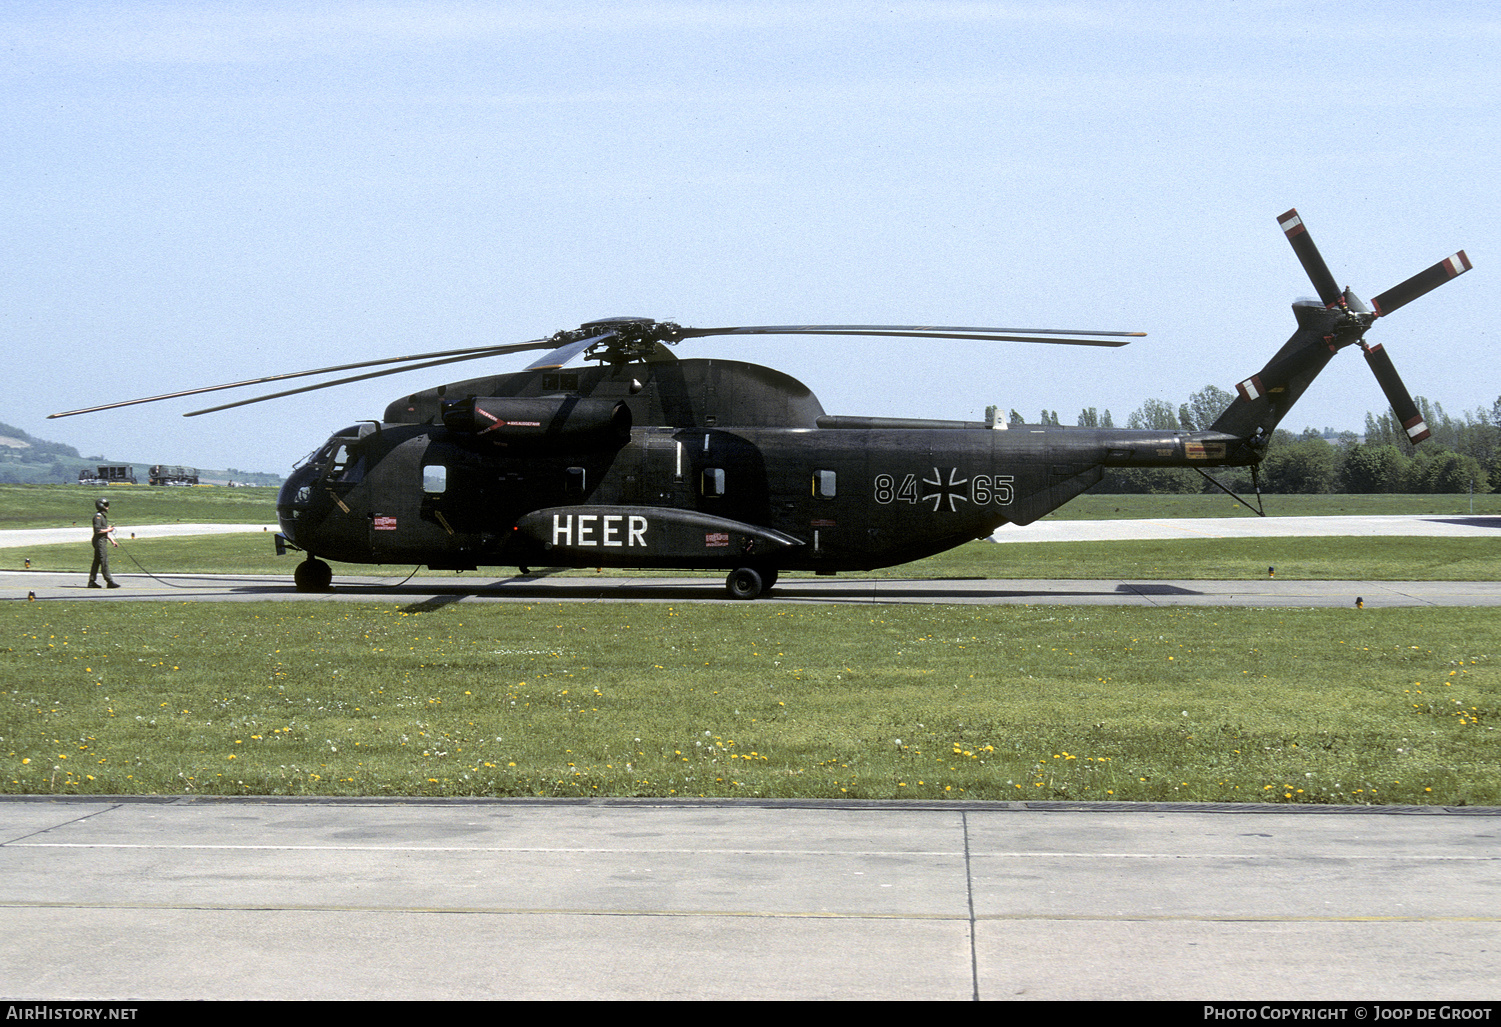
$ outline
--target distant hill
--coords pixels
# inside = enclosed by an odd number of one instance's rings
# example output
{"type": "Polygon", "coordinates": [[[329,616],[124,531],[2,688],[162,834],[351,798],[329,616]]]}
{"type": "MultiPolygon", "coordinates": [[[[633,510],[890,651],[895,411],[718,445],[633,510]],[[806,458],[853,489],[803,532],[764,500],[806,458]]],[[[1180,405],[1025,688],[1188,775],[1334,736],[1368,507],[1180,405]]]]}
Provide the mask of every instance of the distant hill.
{"type": "MultiPolygon", "coordinates": [[[[74,447],[37,438],[14,426],[0,422],[0,483],[69,483],[78,481],[79,470],[103,464],[131,464],[139,481],[145,484],[150,465],[175,462],[157,459],[141,461],[99,456],[82,457],[74,447]]],[[[280,475],[262,472],[248,472],[233,468],[221,469],[199,468],[199,479],[201,483],[224,484],[279,485],[284,480],[280,475]]]]}

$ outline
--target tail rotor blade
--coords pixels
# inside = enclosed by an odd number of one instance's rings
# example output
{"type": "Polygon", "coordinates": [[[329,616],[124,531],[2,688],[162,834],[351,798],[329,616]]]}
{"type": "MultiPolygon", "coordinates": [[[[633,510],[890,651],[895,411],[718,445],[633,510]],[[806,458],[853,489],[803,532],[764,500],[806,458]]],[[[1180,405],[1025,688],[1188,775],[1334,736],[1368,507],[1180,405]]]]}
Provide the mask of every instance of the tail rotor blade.
{"type": "Polygon", "coordinates": [[[1372,304],[1377,315],[1384,316],[1409,303],[1472,268],[1466,253],[1461,250],[1374,298],[1372,304]]]}
{"type": "Polygon", "coordinates": [[[1278,221],[1315,288],[1321,301],[1328,307],[1338,306],[1343,298],[1340,289],[1294,208],[1278,217],[1278,221]]]}
{"type": "Polygon", "coordinates": [[[1394,413],[1406,432],[1410,442],[1416,444],[1430,437],[1431,433],[1412,398],[1397,372],[1390,358],[1380,345],[1376,344],[1365,349],[1366,359],[1392,407],[1394,413]]]}

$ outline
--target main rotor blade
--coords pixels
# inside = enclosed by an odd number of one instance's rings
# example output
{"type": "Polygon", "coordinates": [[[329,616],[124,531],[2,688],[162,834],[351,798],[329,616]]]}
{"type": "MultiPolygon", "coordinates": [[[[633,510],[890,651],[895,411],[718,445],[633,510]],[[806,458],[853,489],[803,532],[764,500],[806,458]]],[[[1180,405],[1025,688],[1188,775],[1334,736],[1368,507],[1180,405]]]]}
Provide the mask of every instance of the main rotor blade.
{"type": "Polygon", "coordinates": [[[1327,308],[1339,305],[1342,294],[1295,208],[1278,217],[1278,221],[1321,299],[1327,308]]]}
{"type": "Polygon", "coordinates": [[[529,365],[523,370],[537,370],[561,368],[576,355],[595,343],[614,337],[617,333],[612,330],[600,334],[563,345],[529,365]]]}
{"type": "Polygon", "coordinates": [[[1471,264],[1465,252],[1461,250],[1374,298],[1372,305],[1378,317],[1388,314],[1429,292],[1453,278],[1471,269],[1471,264]]]}
{"type": "Polygon", "coordinates": [[[1406,432],[1410,442],[1415,444],[1429,438],[1431,433],[1410,394],[1397,372],[1389,356],[1378,343],[1365,349],[1366,359],[1392,407],[1394,413],[1406,432]]]}
{"type": "MultiPolygon", "coordinates": [[[[523,343],[497,346],[476,347],[373,360],[289,373],[181,391],[154,396],[106,404],[48,415],[49,419],[64,417],[200,394],[358,368],[426,360],[437,357],[454,357],[459,360],[506,354],[521,351],[544,348],[552,344],[552,339],[538,339],[523,343]]],[[[417,366],[435,366],[430,363],[417,366]]],[[[345,381],[360,380],[354,377],[345,381]]]]}
{"type": "Polygon", "coordinates": [[[431,361],[328,381],[215,406],[185,413],[183,417],[191,417],[317,390],[435,366],[480,359],[495,355],[492,350],[431,361]]]}
{"type": "Polygon", "coordinates": [[[1144,332],[1108,332],[1102,331],[938,326],[846,325],[792,325],[788,326],[748,326],[713,328],[683,328],[680,334],[683,338],[730,335],[814,334],[818,335],[966,339],[1117,347],[1127,345],[1128,341],[1063,338],[1068,335],[1091,335],[1124,340],[1146,336],[1144,332]]]}

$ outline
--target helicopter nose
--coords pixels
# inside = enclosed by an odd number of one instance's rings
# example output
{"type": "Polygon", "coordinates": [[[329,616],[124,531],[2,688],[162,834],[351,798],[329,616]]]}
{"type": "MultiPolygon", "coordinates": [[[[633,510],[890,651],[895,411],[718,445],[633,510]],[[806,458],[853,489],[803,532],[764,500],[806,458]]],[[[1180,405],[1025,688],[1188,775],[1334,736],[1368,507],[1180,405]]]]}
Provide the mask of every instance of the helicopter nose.
{"type": "Polygon", "coordinates": [[[296,469],[288,476],[278,493],[277,506],[278,521],[283,535],[294,544],[300,544],[298,538],[299,519],[310,505],[311,489],[318,476],[318,467],[304,466],[296,469]]]}

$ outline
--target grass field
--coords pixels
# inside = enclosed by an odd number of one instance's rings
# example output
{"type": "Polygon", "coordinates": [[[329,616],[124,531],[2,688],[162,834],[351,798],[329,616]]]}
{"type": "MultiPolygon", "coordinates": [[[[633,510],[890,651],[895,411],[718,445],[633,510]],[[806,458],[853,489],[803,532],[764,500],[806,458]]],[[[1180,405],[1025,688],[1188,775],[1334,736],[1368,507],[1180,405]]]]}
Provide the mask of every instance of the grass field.
{"type": "MultiPolygon", "coordinates": [[[[1310,610],[973,607],[786,607],[768,601],[728,606],[451,604],[435,610],[418,605],[89,603],[0,603],[0,793],[379,795],[743,796],[1501,805],[1501,750],[1493,733],[1501,707],[1493,610],[1310,610]]],[[[1281,578],[1495,579],[1501,571],[1501,546],[1489,539],[1321,538],[1104,543],[976,543],[877,576],[967,577],[1260,578],[1272,564],[1281,578]]],[[[138,573],[127,553],[155,572],[223,571],[289,575],[297,557],[276,558],[264,533],[123,542],[116,573],[138,573]]],[[[86,572],[86,545],[0,551],[0,566],[86,572]]],[[[233,508],[247,490],[222,491],[226,521],[263,521],[266,509],[233,508]]],[[[340,565],[339,577],[405,576],[411,569],[340,565]]],[[[156,490],[166,512],[188,509],[191,490],[156,490]]],[[[1166,517],[1163,497],[1085,497],[1110,503],[1144,501],[1166,517]]],[[[215,520],[200,507],[176,520],[215,520]]],[[[0,511],[16,498],[0,487],[0,511]]]]}
{"type": "Polygon", "coordinates": [[[1501,804],[1501,750],[1494,732],[1501,706],[1493,612],[1457,609],[1303,610],[973,607],[848,607],[454,604],[435,610],[370,604],[43,603],[0,605],[0,790],[13,793],[133,793],[383,795],[740,796],[1501,804]]]}
{"type": "Polygon", "coordinates": [[[276,522],[275,501],[278,489],[269,486],[236,488],[212,487],[153,487],[145,485],[98,488],[51,484],[37,485],[0,484],[0,530],[90,525],[96,499],[102,496],[111,500],[111,515],[114,522],[134,524],[189,523],[233,523],[272,524],[276,522]]]}

